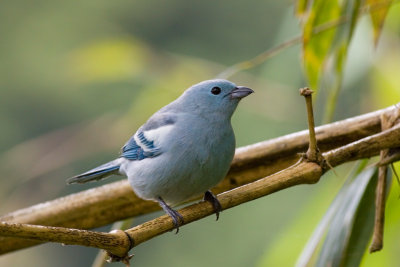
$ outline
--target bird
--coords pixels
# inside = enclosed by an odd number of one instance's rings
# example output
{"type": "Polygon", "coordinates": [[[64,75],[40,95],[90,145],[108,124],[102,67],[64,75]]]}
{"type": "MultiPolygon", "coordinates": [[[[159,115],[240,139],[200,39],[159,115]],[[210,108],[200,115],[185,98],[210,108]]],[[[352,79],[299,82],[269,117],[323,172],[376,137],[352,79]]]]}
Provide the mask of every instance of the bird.
{"type": "Polygon", "coordinates": [[[82,183],[100,180],[114,174],[127,176],[129,182],[136,195],[143,199],[157,202],[164,211],[171,217],[176,233],[184,222],[182,215],[173,208],[175,206],[194,197],[204,193],[204,200],[211,203],[218,220],[222,208],[217,198],[210,190],[222,180],[227,174],[235,152],[235,137],[231,122],[231,118],[240,100],[255,91],[245,86],[238,86],[234,83],[223,79],[215,79],[201,82],[192,86],[183,92],[181,96],[156,112],[138,129],[124,145],[118,158],[83,173],[67,179],[67,184],[82,183]]]}

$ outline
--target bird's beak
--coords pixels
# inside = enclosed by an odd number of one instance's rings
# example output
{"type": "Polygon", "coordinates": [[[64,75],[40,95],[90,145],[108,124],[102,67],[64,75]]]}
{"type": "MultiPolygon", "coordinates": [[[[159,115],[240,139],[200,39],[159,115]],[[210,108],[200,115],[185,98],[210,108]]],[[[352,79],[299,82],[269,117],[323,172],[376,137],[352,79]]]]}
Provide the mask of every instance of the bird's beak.
{"type": "Polygon", "coordinates": [[[243,86],[237,86],[231,93],[231,99],[241,99],[255,92],[251,89],[243,86]]]}

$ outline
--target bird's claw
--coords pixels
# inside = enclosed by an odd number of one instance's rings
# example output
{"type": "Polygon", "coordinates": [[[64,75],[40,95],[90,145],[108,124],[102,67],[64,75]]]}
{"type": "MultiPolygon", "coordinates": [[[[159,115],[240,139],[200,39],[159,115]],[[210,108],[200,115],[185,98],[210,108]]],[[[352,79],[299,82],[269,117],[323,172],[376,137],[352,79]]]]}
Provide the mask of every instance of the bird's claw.
{"type": "Polygon", "coordinates": [[[176,230],[175,234],[177,234],[179,231],[179,226],[183,225],[184,224],[184,220],[182,215],[180,213],[173,209],[167,204],[165,202],[161,197],[158,197],[158,200],[159,204],[163,209],[171,218],[173,222],[174,226],[174,227],[176,230]]]}
{"type": "Polygon", "coordinates": [[[172,209],[171,210],[172,212],[167,214],[172,218],[174,226],[174,227],[176,230],[175,234],[177,234],[179,231],[179,226],[184,224],[184,220],[181,214],[178,212],[172,209]]]}
{"type": "Polygon", "coordinates": [[[210,191],[206,191],[204,195],[204,196],[203,200],[206,201],[210,202],[212,204],[214,211],[216,215],[216,220],[220,219],[219,218],[219,213],[222,212],[222,207],[219,201],[215,195],[210,191]]]}

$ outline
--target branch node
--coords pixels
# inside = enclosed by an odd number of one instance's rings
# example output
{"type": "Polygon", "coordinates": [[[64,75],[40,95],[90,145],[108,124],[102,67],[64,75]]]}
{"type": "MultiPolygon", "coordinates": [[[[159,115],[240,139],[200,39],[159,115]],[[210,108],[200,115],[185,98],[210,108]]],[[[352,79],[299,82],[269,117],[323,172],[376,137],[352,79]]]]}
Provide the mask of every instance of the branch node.
{"type": "Polygon", "coordinates": [[[328,160],[326,159],[321,155],[322,159],[322,161],[321,165],[324,171],[330,170],[334,173],[336,177],[340,177],[338,173],[336,172],[334,167],[330,164],[328,160]]]}
{"type": "Polygon", "coordinates": [[[299,89],[300,95],[307,97],[305,96],[310,96],[315,92],[313,91],[307,87],[303,87],[305,88],[301,88],[299,89]]]}
{"type": "Polygon", "coordinates": [[[129,255],[127,254],[124,256],[123,257],[117,256],[107,251],[107,253],[108,259],[106,260],[108,263],[117,262],[121,262],[125,264],[128,267],[130,266],[130,261],[134,254],[129,255]]]}
{"type": "Polygon", "coordinates": [[[107,251],[107,255],[108,257],[107,262],[121,262],[125,264],[127,266],[131,266],[129,265],[129,261],[134,255],[135,254],[129,255],[128,253],[134,246],[134,241],[132,237],[127,233],[123,230],[117,229],[118,230],[114,230],[110,231],[110,234],[113,234],[119,237],[119,238],[124,237],[125,237],[125,243],[120,245],[120,249],[122,250],[122,253],[118,253],[118,255],[115,254],[109,251],[107,251]],[[123,256],[118,256],[121,255],[123,256]]]}
{"type": "Polygon", "coordinates": [[[123,232],[127,237],[129,241],[129,245],[130,243],[129,247],[128,251],[129,251],[135,246],[135,242],[133,237],[128,234],[127,232],[123,231],[123,232]]]}

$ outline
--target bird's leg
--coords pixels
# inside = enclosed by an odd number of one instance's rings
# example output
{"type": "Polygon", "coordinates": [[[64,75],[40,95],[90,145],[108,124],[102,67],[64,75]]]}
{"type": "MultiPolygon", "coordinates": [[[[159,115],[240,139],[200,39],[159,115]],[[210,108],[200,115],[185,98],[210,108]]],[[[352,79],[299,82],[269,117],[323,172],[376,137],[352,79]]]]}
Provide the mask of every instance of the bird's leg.
{"type": "Polygon", "coordinates": [[[222,208],[220,203],[216,196],[210,191],[206,191],[204,195],[204,196],[203,200],[211,203],[214,209],[214,211],[216,214],[216,220],[220,219],[219,218],[219,213],[222,212],[222,208]]]}
{"type": "Polygon", "coordinates": [[[181,214],[175,210],[173,209],[167,204],[165,202],[161,197],[158,197],[157,200],[159,204],[167,214],[171,217],[173,221],[174,227],[176,230],[176,235],[179,231],[179,226],[183,224],[184,222],[184,220],[181,214]]]}

